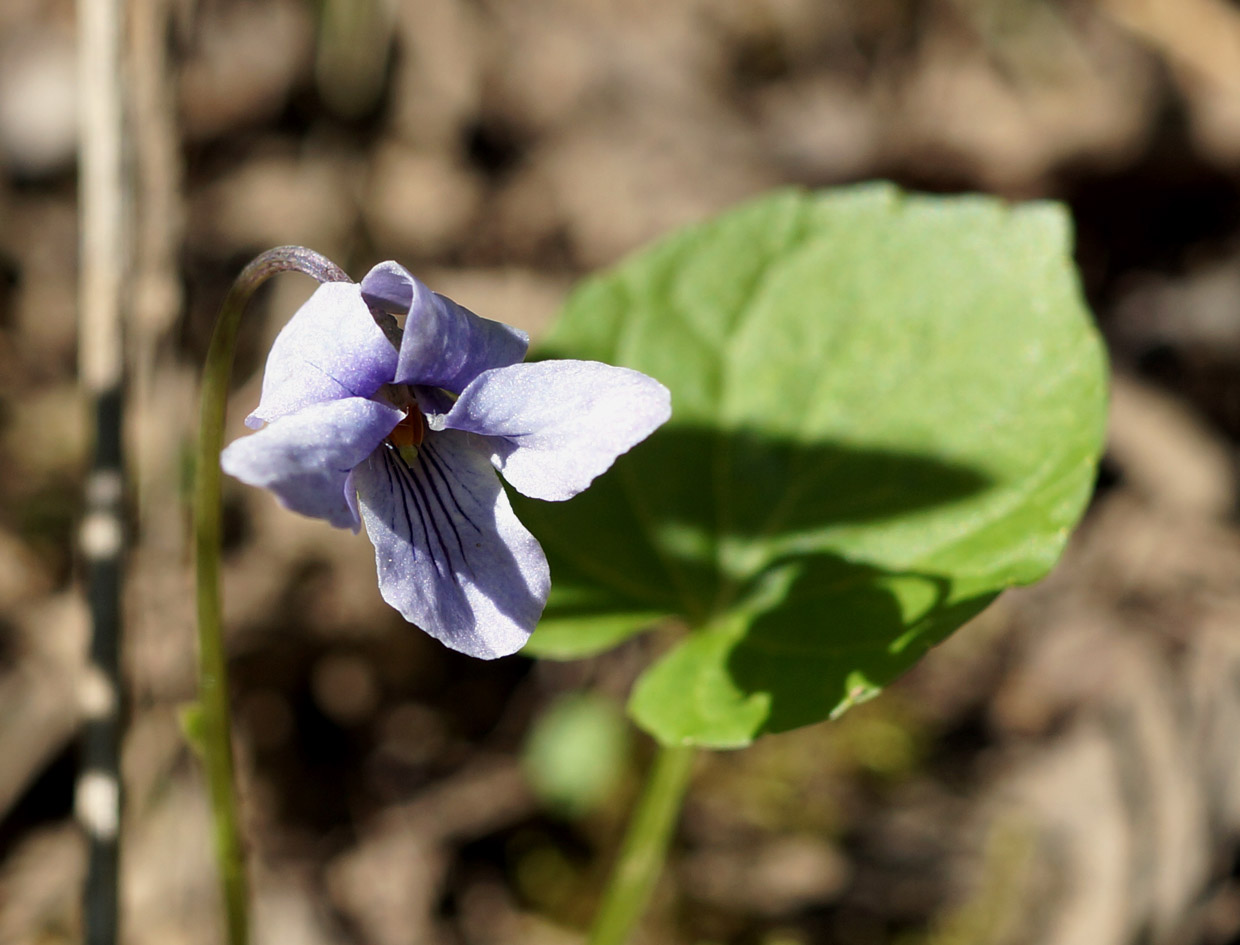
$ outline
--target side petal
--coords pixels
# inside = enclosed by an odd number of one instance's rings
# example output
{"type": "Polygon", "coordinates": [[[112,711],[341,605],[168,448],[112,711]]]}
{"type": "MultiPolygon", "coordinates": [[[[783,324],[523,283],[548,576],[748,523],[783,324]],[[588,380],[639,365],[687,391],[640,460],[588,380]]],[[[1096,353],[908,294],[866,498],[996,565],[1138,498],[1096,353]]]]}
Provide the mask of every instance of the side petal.
{"type": "Polygon", "coordinates": [[[540,545],[518,520],[487,457],[465,434],[450,432],[429,435],[408,464],[395,450],[380,449],[354,471],[362,520],[375,549],[381,596],[408,620],[449,647],[480,659],[512,654],[525,643],[542,613],[549,589],[549,569],[540,545]]]}
{"type": "Polygon", "coordinates": [[[516,365],[484,373],[465,390],[442,422],[445,428],[467,431],[501,439],[493,443],[493,463],[516,490],[530,497],[547,500],[566,500],[584,489],[622,454],[645,438],[670,417],[670,393],[663,385],[638,371],[590,361],[559,360],[516,365]]]}
{"type": "Polygon", "coordinates": [[[220,454],[223,471],[248,484],[271,490],[282,505],[301,514],[326,520],[335,526],[359,529],[359,516],[349,492],[349,472],[373,452],[403,417],[401,410],[363,398],[350,398],[312,405],[276,420],[259,431],[234,441],[220,454]]]}
{"type": "Polygon", "coordinates": [[[321,285],[278,334],[267,359],[259,407],[245,420],[248,427],[255,428],[312,404],[349,397],[370,398],[382,384],[393,381],[398,353],[373,319],[357,285],[349,283],[326,283],[321,285]]]}
{"type": "Polygon", "coordinates": [[[433,292],[396,262],[385,262],[374,267],[363,279],[360,286],[363,297],[376,308],[399,315],[407,313],[395,379],[397,383],[443,388],[455,393],[460,391],[483,370],[519,363],[524,357],[529,344],[526,333],[503,323],[481,317],[445,297],[433,292]]]}

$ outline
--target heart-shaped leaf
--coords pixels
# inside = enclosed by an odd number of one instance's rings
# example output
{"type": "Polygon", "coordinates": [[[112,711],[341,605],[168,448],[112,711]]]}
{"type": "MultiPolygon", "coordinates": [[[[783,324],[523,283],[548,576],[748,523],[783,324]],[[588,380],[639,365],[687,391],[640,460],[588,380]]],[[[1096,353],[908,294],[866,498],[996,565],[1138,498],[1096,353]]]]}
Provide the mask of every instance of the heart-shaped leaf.
{"type": "Polygon", "coordinates": [[[661,622],[691,629],[640,681],[629,706],[636,721],[664,742],[736,747],[759,735],[824,719],[873,694],[1009,586],[1036,581],[1052,568],[1091,491],[1105,420],[1105,358],[1077,284],[1065,211],[1049,202],[1011,207],[993,199],[908,196],[887,185],[823,193],[781,192],[666,238],[577,290],[546,343],[543,354],[605,361],[635,368],[662,380],[672,391],[673,419],[569,504],[521,502],[520,514],[549,551],[554,585],[544,628],[535,632],[531,652],[560,657],[588,655],[661,622]]]}

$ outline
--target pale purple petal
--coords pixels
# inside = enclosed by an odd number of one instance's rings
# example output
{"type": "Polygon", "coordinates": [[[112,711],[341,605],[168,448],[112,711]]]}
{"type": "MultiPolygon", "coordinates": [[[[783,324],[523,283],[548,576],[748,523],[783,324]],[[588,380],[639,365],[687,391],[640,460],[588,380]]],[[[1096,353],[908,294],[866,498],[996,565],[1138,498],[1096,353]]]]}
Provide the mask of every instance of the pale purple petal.
{"type": "Polygon", "coordinates": [[[483,318],[445,297],[435,293],[396,262],[384,262],[373,268],[362,280],[360,287],[366,301],[377,308],[397,315],[407,313],[395,377],[397,383],[421,385],[459,392],[483,370],[519,363],[524,357],[529,343],[526,333],[503,323],[483,318]]]}
{"type": "Polygon", "coordinates": [[[547,500],[565,500],[577,494],[611,466],[617,457],[645,438],[670,417],[670,394],[662,384],[637,371],[590,361],[555,360],[510,366],[486,372],[468,386],[442,422],[445,427],[503,439],[493,443],[492,461],[512,486],[529,497],[547,500]]]}
{"type": "Polygon", "coordinates": [[[402,412],[390,406],[361,398],[348,398],[312,405],[276,420],[259,431],[232,442],[221,454],[222,469],[249,485],[270,489],[284,507],[309,516],[325,519],[335,526],[359,529],[359,517],[350,492],[349,472],[373,452],[402,418],[402,412]]]}
{"type": "Polygon", "coordinates": [[[328,283],[322,284],[278,334],[267,360],[259,406],[245,421],[253,429],[312,404],[353,396],[368,398],[382,385],[394,379],[398,353],[374,321],[357,285],[350,283],[328,283]]]}
{"type": "Polygon", "coordinates": [[[549,571],[541,546],[517,519],[485,452],[478,449],[467,434],[448,432],[429,434],[409,465],[394,449],[379,449],[353,472],[362,519],[375,549],[381,595],[404,617],[451,648],[476,657],[492,658],[510,654],[523,646],[541,615],[549,589],[549,571]]]}

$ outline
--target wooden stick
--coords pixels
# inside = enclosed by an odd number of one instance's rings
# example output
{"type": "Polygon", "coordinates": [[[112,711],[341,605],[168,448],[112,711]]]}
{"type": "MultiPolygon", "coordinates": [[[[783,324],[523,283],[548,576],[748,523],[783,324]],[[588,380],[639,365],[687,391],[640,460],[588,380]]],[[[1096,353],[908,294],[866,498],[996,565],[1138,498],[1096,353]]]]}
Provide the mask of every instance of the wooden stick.
{"type": "Polygon", "coordinates": [[[86,716],[74,809],[90,841],[83,909],[86,945],[116,945],[119,927],[119,844],[121,809],[119,766],[121,720],[120,651],[122,569],[124,548],[122,435],[123,375],[122,311],[125,274],[128,260],[123,159],[123,97],[121,64],[122,0],[78,0],[80,141],[79,162],[80,237],[79,374],[95,418],[94,462],[87,482],[86,514],[80,526],[79,543],[87,565],[87,593],[92,624],[89,680],[80,696],[86,716]]]}

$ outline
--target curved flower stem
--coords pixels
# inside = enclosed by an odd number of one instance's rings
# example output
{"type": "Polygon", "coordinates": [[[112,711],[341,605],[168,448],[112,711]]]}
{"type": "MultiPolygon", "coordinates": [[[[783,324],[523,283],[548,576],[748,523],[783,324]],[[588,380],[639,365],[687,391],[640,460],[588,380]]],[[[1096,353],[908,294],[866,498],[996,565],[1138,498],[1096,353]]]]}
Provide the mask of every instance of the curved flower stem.
{"type": "Polygon", "coordinates": [[[267,251],[252,261],[236,279],[222,306],[209,347],[204,372],[195,471],[194,516],[199,656],[199,702],[196,716],[198,743],[206,768],[212,812],[214,843],[227,919],[229,945],[245,945],[248,941],[248,902],[243,853],[234,790],[234,777],[225,653],[221,627],[221,601],[219,583],[221,544],[221,471],[218,459],[223,446],[226,403],[240,317],[255,290],[271,276],[284,271],[301,271],[321,281],[349,281],[345,273],[327,259],[303,247],[284,246],[267,251]]]}
{"type": "Polygon", "coordinates": [[[661,746],[651,768],[646,786],[632,815],[626,836],[588,940],[589,945],[624,945],[646,908],[663,864],[672,833],[689,781],[695,750],[687,746],[661,746]]]}

